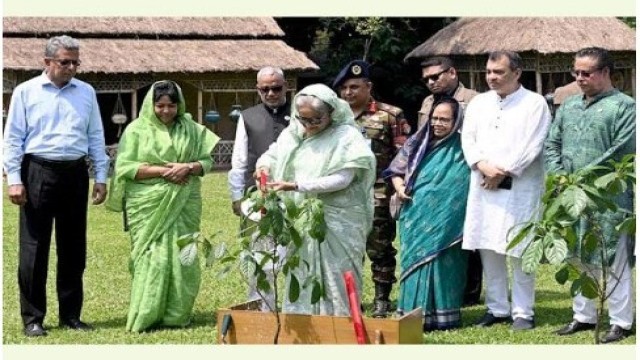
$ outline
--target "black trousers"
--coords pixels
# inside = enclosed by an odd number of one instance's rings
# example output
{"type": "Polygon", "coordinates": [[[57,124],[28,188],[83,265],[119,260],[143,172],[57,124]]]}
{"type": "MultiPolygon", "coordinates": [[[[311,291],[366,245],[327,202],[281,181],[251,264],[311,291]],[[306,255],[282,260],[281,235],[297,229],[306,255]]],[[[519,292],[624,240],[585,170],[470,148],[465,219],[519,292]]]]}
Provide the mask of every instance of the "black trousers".
{"type": "Polygon", "coordinates": [[[19,263],[18,276],[20,295],[21,316],[25,325],[35,322],[43,322],[46,312],[46,286],[50,245],[53,226],[55,222],[55,234],[57,259],[56,286],[58,298],[60,319],[80,318],[83,299],[83,283],[82,279],[86,261],[86,229],[89,183],[87,166],[84,158],[74,161],[49,161],[26,154],[22,166],[22,179],[27,195],[27,203],[20,209],[19,248],[19,263]]]}
{"type": "Polygon", "coordinates": [[[464,296],[464,304],[474,304],[479,302],[482,289],[482,265],[479,253],[479,251],[469,251],[467,271],[467,278],[464,296]]]}

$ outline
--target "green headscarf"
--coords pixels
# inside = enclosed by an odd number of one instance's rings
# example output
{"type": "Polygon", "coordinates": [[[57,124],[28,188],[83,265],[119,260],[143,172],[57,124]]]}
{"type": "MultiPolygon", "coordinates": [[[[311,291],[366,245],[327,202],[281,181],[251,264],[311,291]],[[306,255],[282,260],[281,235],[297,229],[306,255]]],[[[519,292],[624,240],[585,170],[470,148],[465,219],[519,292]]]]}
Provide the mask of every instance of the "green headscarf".
{"type": "MultiPolygon", "coordinates": [[[[164,179],[158,178],[134,181],[138,168],[143,164],[152,165],[162,165],[172,162],[181,163],[199,161],[205,173],[213,166],[210,154],[219,138],[205,127],[195,122],[190,114],[186,112],[185,100],[181,88],[175,83],[179,96],[177,115],[172,126],[168,127],[156,116],[154,108],[154,91],[157,85],[168,82],[166,80],[154,83],[145,96],[139,116],[127,126],[120,140],[114,174],[112,177],[108,200],[106,204],[107,208],[114,211],[122,211],[126,183],[131,182],[149,184],[164,182],[164,179]]],[[[175,186],[168,182],[166,186],[175,186]]]]}

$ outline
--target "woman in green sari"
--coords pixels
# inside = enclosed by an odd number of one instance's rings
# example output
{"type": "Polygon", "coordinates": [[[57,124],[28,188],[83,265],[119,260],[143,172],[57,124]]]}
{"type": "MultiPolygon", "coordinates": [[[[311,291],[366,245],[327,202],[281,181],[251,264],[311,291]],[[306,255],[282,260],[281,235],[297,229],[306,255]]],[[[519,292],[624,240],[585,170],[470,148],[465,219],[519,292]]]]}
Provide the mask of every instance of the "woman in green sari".
{"type": "Polygon", "coordinates": [[[449,329],[461,326],[461,311],[466,279],[467,255],[461,248],[462,235],[469,184],[470,171],[464,159],[458,130],[461,126],[462,110],[456,99],[446,97],[436,102],[430,115],[430,126],[425,126],[409,139],[383,175],[391,180],[396,191],[396,196],[404,202],[399,217],[401,268],[400,285],[397,312],[402,313],[421,307],[424,318],[424,330],[449,329]]]}
{"type": "Polygon", "coordinates": [[[130,230],[131,242],[130,271],[132,275],[131,301],[126,327],[128,331],[140,332],[155,326],[185,326],[189,324],[191,313],[200,283],[200,270],[198,261],[188,266],[182,265],[179,258],[178,238],[183,235],[199,232],[201,216],[201,178],[212,166],[211,152],[219,139],[205,127],[196,123],[185,110],[185,102],[180,88],[173,81],[160,81],[152,85],[144,100],[140,114],[125,130],[120,142],[107,207],[115,211],[125,211],[125,226],[130,230]]]}
{"type": "Polygon", "coordinates": [[[309,196],[316,197],[322,201],[327,229],[324,241],[320,243],[306,238],[299,252],[300,259],[308,263],[310,267],[300,266],[294,271],[297,279],[305,279],[310,275],[322,280],[326,295],[317,303],[311,305],[311,286],[301,289],[299,299],[293,303],[285,299],[282,312],[304,314],[339,315],[346,316],[350,314],[347,293],[342,275],[347,271],[351,271],[355,279],[357,292],[362,295],[362,271],[366,240],[373,220],[373,187],[375,172],[375,157],[357,128],[349,105],[325,85],[317,84],[305,87],[294,98],[292,112],[293,120],[267,152],[258,159],[256,173],[266,172],[272,180],[267,185],[298,202],[309,196]]]}

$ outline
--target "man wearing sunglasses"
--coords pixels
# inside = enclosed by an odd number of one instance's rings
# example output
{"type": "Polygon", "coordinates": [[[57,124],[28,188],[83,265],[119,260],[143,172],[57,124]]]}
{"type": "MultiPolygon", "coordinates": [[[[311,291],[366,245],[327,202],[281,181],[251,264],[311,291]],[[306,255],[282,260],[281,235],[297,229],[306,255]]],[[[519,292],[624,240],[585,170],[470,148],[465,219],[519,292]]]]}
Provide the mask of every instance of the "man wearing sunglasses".
{"type": "Polygon", "coordinates": [[[450,58],[441,56],[427,59],[421,63],[422,71],[422,80],[429,90],[431,94],[424,99],[418,114],[418,128],[421,128],[424,124],[428,122],[428,116],[435,101],[444,96],[454,97],[464,108],[477,93],[476,91],[466,88],[459,79],[456,69],[453,62],[450,58]]]}
{"type": "MultiPolygon", "coordinates": [[[[444,96],[453,97],[461,106],[463,111],[472,98],[477,95],[476,91],[465,87],[459,79],[456,69],[452,60],[447,57],[439,56],[427,59],[421,63],[422,71],[422,80],[429,90],[432,93],[424,99],[421,108],[418,113],[418,128],[420,128],[426,123],[428,123],[428,118],[434,103],[444,96]]],[[[482,265],[478,251],[470,251],[468,256],[467,279],[464,294],[463,305],[468,306],[474,305],[479,303],[482,287],[482,265]]]]}
{"type": "Polygon", "coordinates": [[[16,87],[12,96],[5,130],[4,149],[4,166],[7,174],[8,196],[12,203],[20,206],[19,249],[19,263],[18,276],[21,312],[25,335],[30,337],[47,335],[43,323],[46,312],[46,283],[52,228],[55,222],[57,261],[56,281],[59,307],[60,326],[82,331],[91,330],[91,326],[80,320],[83,301],[83,276],[86,260],[87,201],[89,189],[89,177],[86,160],[87,155],[93,162],[96,173],[91,202],[96,206],[104,201],[107,193],[106,184],[108,164],[102,122],[95,91],[89,84],[74,78],[80,62],[78,41],[67,35],[51,37],[46,46],[44,61],[45,69],[42,74],[16,87]]]}
{"type": "MultiPolygon", "coordinates": [[[[235,140],[232,155],[232,168],[228,174],[228,184],[231,197],[233,213],[238,216],[242,216],[241,203],[246,191],[255,183],[253,176],[257,160],[278,137],[284,128],[288,126],[290,119],[290,104],[286,96],[287,88],[284,74],[281,68],[268,66],[258,70],[256,90],[262,102],[242,111],[237,124],[235,140]]],[[[260,297],[253,285],[249,290],[249,300],[254,300],[260,297]]],[[[270,301],[274,300],[271,294],[264,294],[270,301]]]]}
{"type": "MultiPolygon", "coordinates": [[[[604,165],[610,160],[620,161],[625,155],[635,153],[635,132],[636,116],[634,99],[620,92],[612,85],[613,60],[606,49],[593,47],[580,50],[575,54],[573,75],[583,93],[567,98],[558,110],[545,143],[544,155],[545,167],[548,173],[571,173],[591,166],[604,165]]],[[[606,239],[604,249],[599,246],[593,253],[598,254],[605,252],[610,266],[607,275],[607,300],[610,328],[601,341],[605,343],[619,341],[630,334],[633,321],[632,253],[633,239],[626,235],[616,234],[615,227],[626,215],[622,213],[607,212],[596,218],[606,239]]],[[[573,301],[573,320],[555,333],[564,336],[593,328],[598,320],[595,301],[578,294],[573,301]]],[[[583,271],[600,272],[601,259],[599,255],[588,258],[573,254],[571,261],[583,271]]],[[[633,211],[633,189],[631,185],[624,195],[612,199],[622,211],[633,211]]],[[[581,219],[581,226],[588,226],[586,219],[581,219]]]]}
{"type": "Polygon", "coordinates": [[[371,94],[373,85],[370,80],[369,65],[366,61],[356,60],[346,65],[336,77],[332,86],[349,105],[362,132],[369,143],[376,157],[377,165],[377,178],[374,188],[375,193],[374,200],[375,210],[372,230],[367,240],[366,251],[371,261],[372,275],[375,287],[373,317],[386,317],[391,308],[391,303],[389,297],[395,279],[396,253],[393,243],[396,233],[395,221],[391,217],[389,209],[389,199],[391,195],[391,189],[381,176],[382,171],[387,168],[397,151],[403,144],[411,130],[404,116],[402,109],[376,101],[371,94]]]}

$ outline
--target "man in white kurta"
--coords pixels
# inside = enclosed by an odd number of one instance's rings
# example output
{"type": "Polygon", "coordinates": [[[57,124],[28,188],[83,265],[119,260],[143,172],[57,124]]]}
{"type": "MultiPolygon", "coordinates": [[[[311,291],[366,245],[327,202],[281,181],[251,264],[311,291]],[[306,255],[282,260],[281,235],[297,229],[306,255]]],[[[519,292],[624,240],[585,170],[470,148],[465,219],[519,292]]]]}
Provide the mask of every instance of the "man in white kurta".
{"type": "Polygon", "coordinates": [[[542,146],[552,117],[544,97],[522,87],[519,81],[522,70],[522,62],[517,53],[502,51],[489,54],[486,79],[491,90],[477,96],[469,103],[462,132],[462,145],[466,161],[472,169],[464,231],[463,249],[479,250],[483,266],[486,286],[485,301],[488,311],[475,325],[485,327],[513,319],[513,330],[526,330],[534,328],[535,276],[522,272],[520,256],[526,242],[507,252],[506,248],[515,231],[510,231],[514,226],[530,220],[538,215],[540,202],[544,189],[544,175],[541,157],[542,146]],[[512,305],[508,296],[509,285],[507,258],[509,258],[513,269],[512,305]]]}

